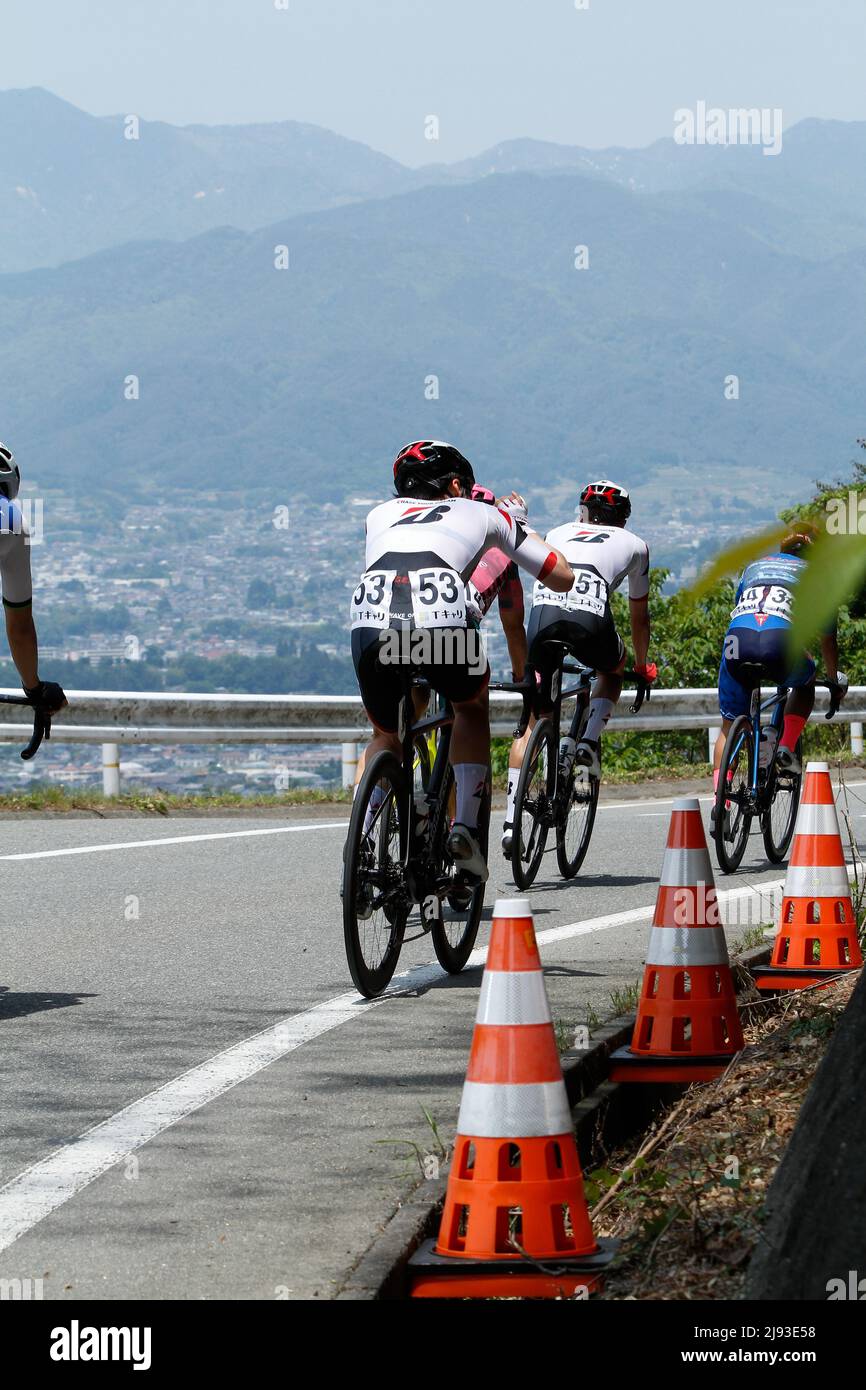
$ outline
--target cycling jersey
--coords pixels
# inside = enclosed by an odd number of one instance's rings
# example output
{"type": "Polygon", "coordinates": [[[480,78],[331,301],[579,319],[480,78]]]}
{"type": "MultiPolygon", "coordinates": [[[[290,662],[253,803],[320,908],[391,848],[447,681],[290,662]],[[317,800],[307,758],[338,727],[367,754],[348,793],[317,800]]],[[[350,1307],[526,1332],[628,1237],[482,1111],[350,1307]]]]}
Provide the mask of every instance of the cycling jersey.
{"type": "Polygon", "coordinates": [[[0,495],[0,576],[3,604],[8,607],[25,607],[32,601],[32,588],[30,558],[27,529],[20,509],[16,503],[0,495]]]}
{"type": "Polygon", "coordinates": [[[563,614],[576,617],[587,615],[603,618],[608,608],[610,595],[628,578],[629,598],[636,600],[646,599],[649,592],[649,554],[646,542],[623,528],[576,521],[554,529],[546,535],[546,542],[563,552],[575,573],[574,587],[565,594],[554,594],[536,584],[533,595],[533,605],[552,604],[560,608],[563,614]]]}
{"type": "MultiPolygon", "coordinates": [[[[729,626],[725,637],[719,675],[719,706],[723,718],[731,720],[749,712],[751,692],[755,683],[755,668],[760,669],[763,679],[779,686],[794,688],[811,685],[816,673],[815,663],[807,652],[796,661],[787,647],[794,591],[807,562],[798,556],[776,553],[761,558],[748,566],[740,579],[729,626]]],[[[826,632],[835,632],[835,618],[826,632]]]]}
{"type": "Polygon", "coordinates": [[[491,550],[501,551],[506,566],[512,560],[541,581],[556,567],[556,555],[549,546],[505,510],[458,497],[428,502],[399,497],[374,508],[367,518],[365,571],[351,601],[351,628],[385,629],[390,626],[409,624],[420,627],[463,627],[471,617],[465,584],[491,550]]]}
{"type": "Polygon", "coordinates": [[[734,609],[731,615],[731,628],[756,630],[789,627],[791,619],[791,608],[794,589],[805,568],[805,561],[797,556],[780,553],[763,557],[749,565],[743,573],[737,590],[734,609]]]}

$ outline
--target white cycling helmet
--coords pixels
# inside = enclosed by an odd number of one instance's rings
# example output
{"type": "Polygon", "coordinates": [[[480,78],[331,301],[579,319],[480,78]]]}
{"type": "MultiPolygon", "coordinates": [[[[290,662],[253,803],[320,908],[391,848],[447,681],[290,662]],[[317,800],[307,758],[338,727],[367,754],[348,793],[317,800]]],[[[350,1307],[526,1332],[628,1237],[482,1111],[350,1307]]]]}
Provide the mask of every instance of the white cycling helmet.
{"type": "Polygon", "coordinates": [[[18,495],[20,483],[20,471],[11,450],[0,441],[0,495],[4,496],[10,501],[15,499],[18,495]]]}

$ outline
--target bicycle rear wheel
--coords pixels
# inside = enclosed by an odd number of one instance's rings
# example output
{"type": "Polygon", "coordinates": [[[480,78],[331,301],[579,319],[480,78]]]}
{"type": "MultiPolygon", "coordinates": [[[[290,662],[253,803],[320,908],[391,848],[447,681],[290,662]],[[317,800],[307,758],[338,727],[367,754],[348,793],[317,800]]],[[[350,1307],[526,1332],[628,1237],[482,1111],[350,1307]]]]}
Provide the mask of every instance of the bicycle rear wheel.
{"type": "Polygon", "coordinates": [[[533,882],[539,869],[546,845],[550,825],[553,800],[555,790],[557,750],[551,721],[543,718],[535,725],[524,756],[516,790],[511,862],[514,881],[518,889],[527,889],[533,882]]]}
{"type": "MultiPolygon", "coordinates": [[[[441,906],[441,918],[431,926],[431,938],[436,956],[443,969],[452,974],[458,973],[464,968],[475,944],[482,916],[486,884],[481,882],[470,884],[462,880],[459,869],[448,851],[447,842],[450,825],[449,806],[454,779],[453,770],[449,764],[444,780],[442,803],[444,810],[440,819],[436,857],[437,867],[454,885],[445,891],[441,906]]],[[[489,845],[490,788],[489,780],[479,815],[477,835],[486,859],[489,845]]]]}
{"type": "Polygon", "coordinates": [[[556,834],[556,849],[558,866],[563,877],[568,880],[574,877],[580,869],[588,850],[594,824],[599,794],[600,779],[592,776],[586,767],[573,764],[567,785],[562,817],[557,819],[556,834]]]}
{"type": "MultiPolygon", "coordinates": [[[[772,798],[769,807],[761,815],[761,826],[765,850],[768,858],[772,863],[782,863],[786,858],[794,832],[801,794],[802,774],[780,772],[774,757],[770,773],[769,794],[772,798]]],[[[797,746],[797,754],[802,766],[803,749],[801,740],[797,746]]]]}
{"type": "Polygon", "coordinates": [[[734,873],[741,863],[748,840],[753,815],[751,791],[751,775],[753,764],[753,731],[751,721],[745,716],[740,716],[732,725],[725,745],[714,806],[714,825],[713,830],[719,867],[726,873],[734,873]]]}
{"type": "Polygon", "coordinates": [[[409,797],[402,766],[390,752],[380,752],[365,769],[354,801],[344,856],[343,893],[343,922],[346,953],[352,978],[359,992],[369,998],[381,993],[392,978],[399,957],[410,906],[400,854],[401,841],[405,842],[409,797]]]}

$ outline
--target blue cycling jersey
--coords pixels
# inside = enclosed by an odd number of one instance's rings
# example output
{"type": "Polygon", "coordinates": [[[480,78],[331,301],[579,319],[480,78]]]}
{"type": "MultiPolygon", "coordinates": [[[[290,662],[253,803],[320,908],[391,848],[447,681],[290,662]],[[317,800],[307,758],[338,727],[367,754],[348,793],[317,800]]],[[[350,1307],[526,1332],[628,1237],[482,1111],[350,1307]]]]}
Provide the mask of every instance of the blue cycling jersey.
{"type": "Polygon", "coordinates": [[[791,621],[791,609],[794,589],[805,568],[805,561],[793,555],[779,553],[763,557],[748,566],[741,577],[731,618],[731,628],[754,630],[787,628],[791,621]]]}

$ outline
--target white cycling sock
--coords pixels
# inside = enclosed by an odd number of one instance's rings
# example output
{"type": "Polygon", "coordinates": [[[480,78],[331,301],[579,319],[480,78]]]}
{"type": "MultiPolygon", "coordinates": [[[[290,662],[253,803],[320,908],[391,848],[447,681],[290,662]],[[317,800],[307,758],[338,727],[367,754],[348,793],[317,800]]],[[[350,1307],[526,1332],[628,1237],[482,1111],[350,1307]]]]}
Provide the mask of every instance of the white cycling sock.
{"type": "Polygon", "coordinates": [[[456,821],[473,830],[477,828],[480,808],[488,773],[487,765],[465,764],[454,764],[457,802],[456,811],[456,821]]]}
{"type": "Polygon", "coordinates": [[[583,736],[585,740],[595,742],[599,741],[603,729],[610,717],[615,707],[615,702],[609,699],[601,698],[593,698],[590,704],[587,726],[583,736]]]}
{"type": "Polygon", "coordinates": [[[507,790],[507,800],[505,816],[505,824],[507,827],[513,825],[516,795],[517,786],[521,769],[508,767],[507,790]]]}

